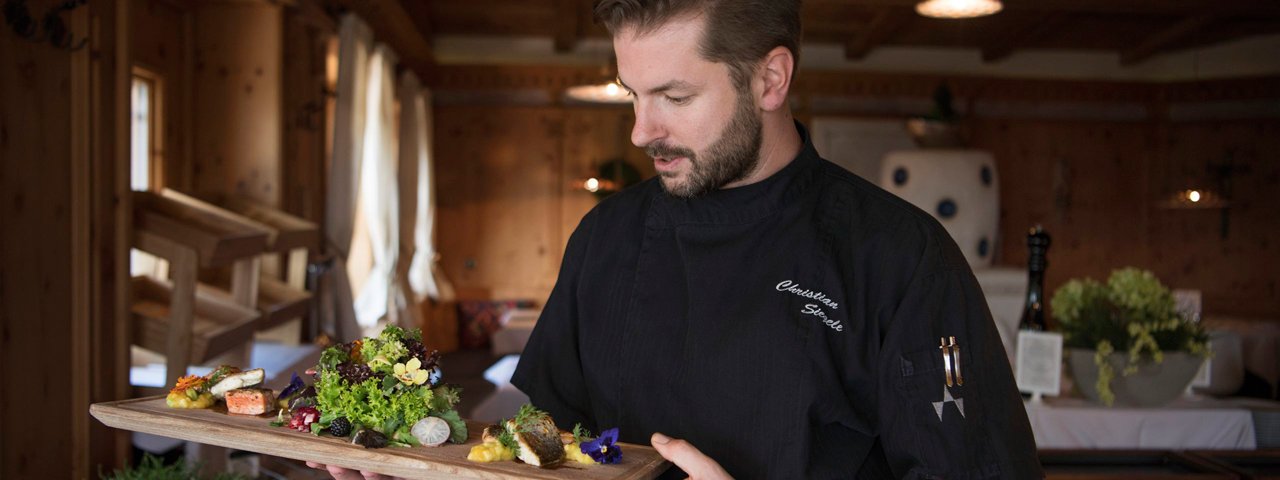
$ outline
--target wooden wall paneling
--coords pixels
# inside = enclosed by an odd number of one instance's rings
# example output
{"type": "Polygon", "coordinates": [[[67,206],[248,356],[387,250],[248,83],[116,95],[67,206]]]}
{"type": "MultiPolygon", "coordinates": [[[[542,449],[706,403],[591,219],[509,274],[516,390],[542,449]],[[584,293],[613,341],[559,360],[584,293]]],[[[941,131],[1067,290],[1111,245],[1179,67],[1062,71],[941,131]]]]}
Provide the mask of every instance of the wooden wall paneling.
{"type": "Polygon", "coordinates": [[[581,181],[589,176],[597,176],[601,164],[618,157],[639,171],[643,180],[655,174],[651,160],[630,142],[630,132],[635,120],[631,105],[618,106],[585,106],[566,108],[566,126],[564,138],[563,168],[560,173],[563,189],[563,199],[560,206],[561,223],[562,227],[558,255],[562,255],[569,238],[582,218],[598,203],[597,196],[583,189],[581,181]]]}
{"type": "Polygon", "coordinates": [[[193,126],[195,148],[193,189],[202,193],[236,193],[273,207],[280,206],[282,104],[281,83],[283,13],[280,5],[265,2],[201,3],[193,12],[196,27],[194,33],[195,62],[193,82],[195,118],[193,126]]]}
{"type": "Polygon", "coordinates": [[[131,39],[131,54],[134,64],[160,77],[162,97],[159,101],[163,122],[159,150],[161,178],[153,188],[166,187],[189,191],[191,163],[188,156],[190,150],[187,146],[190,136],[188,125],[190,118],[189,106],[190,58],[187,46],[190,40],[188,26],[189,8],[180,3],[152,0],[132,0],[131,23],[134,27],[131,39]]]}
{"type": "Polygon", "coordinates": [[[559,209],[561,182],[559,176],[565,121],[563,112],[554,108],[499,108],[439,107],[435,110],[435,164],[438,189],[438,233],[443,269],[458,289],[488,287],[495,298],[526,298],[541,302],[549,294],[559,267],[561,220],[559,209]]]}
{"type": "MultiPolygon", "coordinates": [[[[131,2],[124,0],[104,0],[90,3],[88,7],[94,32],[90,42],[91,156],[93,211],[89,220],[92,229],[91,278],[93,292],[90,333],[93,345],[92,403],[121,400],[130,396],[129,370],[132,323],[128,308],[130,295],[129,247],[132,241],[132,202],[129,193],[129,132],[131,47],[131,2]]],[[[112,429],[98,422],[90,422],[91,465],[108,471],[124,466],[130,457],[131,444],[129,432],[112,429]]]]}
{"type": "MultiPolygon", "coordinates": [[[[89,359],[70,350],[79,344],[73,338],[88,333],[74,331],[73,270],[72,215],[84,212],[72,203],[73,154],[70,87],[82,84],[83,78],[73,78],[72,54],[43,42],[37,43],[19,37],[7,26],[0,31],[0,108],[0,223],[3,227],[0,243],[0,347],[0,471],[0,478],[65,478],[88,473],[87,456],[68,455],[67,448],[85,443],[82,421],[77,413],[84,394],[70,369],[89,367],[73,363],[89,359]],[[42,414],[32,415],[35,405],[42,414]]],[[[59,3],[51,0],[39,0],[25,4],[35,18],[59,3]]],[[[82,61],[76,63],[76,74],[85,73],[82,61]]],[[[79,17],[74,23],[82,27],[86,23],[79,17]]]]}
{"type": "MultiPolygon", "coordinates": [[[[1085,276],[1104,280],[1112,269],[1130,265],[1152,270],[1173,288],[1202,288],[1207,314],[1280,319],[1276,243],[1280,243],[1279,204],[1269,198],[1279,182],[1274,159],[1280,152],[1279,118],[1264,116],[1252,120],[1194,121],[1170,118],[1170,106],[1214,105],[1221,102],[1275,101],[1280,95],[1280,80],[1270,77],[1168,83],[1069,81],[805,71],[797,84],[798,118],[807,119],[806,98],[927,100],[941,81],[951,86],[961,105],[987,106],[966,119],[974,147],[993,151],[1002,173],[1001,236],[997,264],[1021,267],[1026,263],[1025,231],[1040,223],[1056,236],[1047,283],[1050,293],[1068,279],[1085,276]],[[1229,153],[1250,172],[1234,178],[1236,199],[1230,212],[1229,237],[1219,238],[1220,211],[1164,210],[1156,204],[1172,187],[1168,170],[1176,167],[1204,178],[1205,163],[1222,161],[1229,153]]],[[[519,109],[477,102],[460,101],[436,108],[436,116],[452,129],[437,128],[440,147],[469,156],[471,163],[440,166],[442,190],[466,191],[468,201],[441,199],[442,249],[447,271],[465,288],[500,288],[496,277],[465,271],[465,259],[506,262],[470,244],[494,224],[480,204],[500,205],[504,200],[481,198],[484,158],[510,148],[525,148],[520,139],[539,134],[534,121],[509,122],[508,113],[519,109]],[[501,135],[481,134],[499,124],[504,126],[501,135]]],[[[624,137],[631,121],[628,110],[581,106],[527,108],[523,111],[563,111],[563,132],[557,258],[568,236],[595,201],[580,194],[573,182],[586,175],[595,157],[623,150],[650,176],[652,166],[624,137]],[[621,137],[612,145],[605,139],[621,137]]],[[[429,82],[448,92],[510,92],[540,89],[554,93],[586,70],[573,67],[439,67],[429,82]]],[[[554,283],[555,272],[547,269],[545,278],[531,282],[554,283]]],[[[456,162],[442,153],[441,162],[456,162]]],[[[528,266],[528,257],[513,260],[528,266]]]]}
{"type": "Polygon", "coordinates": [[[1236,165],[1236,175],[1232,177],[1227,237],[1221,235],[1223,210],[1215,209],[1196,210],[1152,208],[1149,229],[1150,246],[1157,275],[1175,287],[1203,290],[1204,311],[1222,315],[1249,318],[1280,318],[1280,210],[1276,195],[1280,180],[1280,119],[1264,121],[1227,121],[1172,125],[1150,174],[1155,194],[1162,196],[1184,188],[1218,188],[1208,169],[1211,165],[1232,162],[1236,165]]]}
{"type": "Polygon", "coordinates": [[[991,151],[995,157],[1001,180],[1001,209],[999,242],[996,260],[999,264],[1025,266],[1027,261],[1026,232],[1030,227],[1041,225],[1054,237],[1045,287],[1051,292],[1068,279],[1083,276],[1104,280],[1111,269],[1129,265],[1151,268],[1145,225],[1149,198],[1145,186],[1145,170],[1151,145],[1148,126],[1140,123],[1120,123],[1000,120],[973,122],[973,146],[991,151]]]}
{"type": "Polygon", "coordinates": [[[325,174],[327,159],[325,154],[326,102],[325,64],[329,39],[337,33],[331,29],[317,24],[313,13],[291,8],[285,11],[282,80],[289,87],[283,90],[283,128],[284,138],[281,162],[281,209],[313,222],[323,222],[324,210],[325,174]]]}

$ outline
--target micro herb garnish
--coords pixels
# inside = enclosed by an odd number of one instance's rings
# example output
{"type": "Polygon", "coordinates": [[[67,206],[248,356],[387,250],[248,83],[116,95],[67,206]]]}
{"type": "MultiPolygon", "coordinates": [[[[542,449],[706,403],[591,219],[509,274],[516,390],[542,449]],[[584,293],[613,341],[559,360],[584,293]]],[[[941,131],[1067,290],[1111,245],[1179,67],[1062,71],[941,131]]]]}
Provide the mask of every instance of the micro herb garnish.
{"type": "Polygon", "coordinates": [[[515,439],[513,433],[505,428],[503,428],[497,436],[498,442],[504,447],[512,451],[518,457],[520,452],[520,447],[518,443],[515,439]]]}
{"type": "Polygon", "coordinates": [[[511,421],[515,424],[515,432],[528,432],[532,430],[531,425],[546,417],[547,413],[538,409],[530,404],[523,404],[511,421]]]}
{"type": "Polygon", "coordinates": [[[590,431],[584,427],[583,427],[581,423],[577,423],[574,427],[572,432],[573,436],[575,442],[580,443],[588,441],[594,437],[590,431]]]}

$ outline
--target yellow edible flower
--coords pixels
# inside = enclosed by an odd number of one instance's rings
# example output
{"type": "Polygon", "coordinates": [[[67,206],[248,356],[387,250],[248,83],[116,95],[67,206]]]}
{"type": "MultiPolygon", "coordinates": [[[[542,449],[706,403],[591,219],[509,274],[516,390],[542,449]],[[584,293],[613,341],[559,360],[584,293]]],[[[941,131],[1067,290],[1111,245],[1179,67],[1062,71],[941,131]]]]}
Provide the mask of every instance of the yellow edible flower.
{"type": "Polygon", "coordinates": [[[422,385],[429,379],[429,372],[421,369],[421,363],[419,359],[415,357],[410,359],[407,363],[398,363],[393,366],[394,376],[406,385],[422,385]]]}

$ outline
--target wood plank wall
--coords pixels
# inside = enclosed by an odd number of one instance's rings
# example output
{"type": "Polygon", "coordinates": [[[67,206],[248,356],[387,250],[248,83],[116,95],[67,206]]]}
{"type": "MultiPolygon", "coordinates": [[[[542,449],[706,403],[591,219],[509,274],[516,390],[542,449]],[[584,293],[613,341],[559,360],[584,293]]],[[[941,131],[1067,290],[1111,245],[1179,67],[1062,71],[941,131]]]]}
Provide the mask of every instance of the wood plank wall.
{"type": "Polygon", "coordinates": [[[1025,230],[1040,223],[1054,236],[1046,282],[1050,291],[1071,278],[1087,276],[1104,281],[1111,269],[1131,265],[1152,270],[1170,287],[1202,290],[1206,315],[1280,319],[1280,204],[1274,196],[1280,180],[1280,120],[1224,121],[1172,124],[998,119],[975,122],[974,145],[994,152],[1001,175],[1001,242],[997,263],[1026,267],[1025,230]],[[1162,209],[1158,200],[1178,189],[1204,184],[1206,164],[1225,161],[1229,156],[1250,172],[1234,178],[1227,237],[1221,235],[1222,210],[1162,209]]]}
{"type": "Polygon", "coordinates": [[[487,291],[495,298],[522,298],[542,302],[554,284],[565,243],[580,219],[595,203],[595,197],[575,183],[595,173],[600,162],[623,156],[649,176],[654,170],[628,142],[631,113],[629,108],[580,108],[497,106],[478,107],[435,107],[435,152],[438,192],[438,232],[444,272],[460,289],[487,291]]]}
{"type": "MultiPolygon", "coordinates": [[[[1129,265],[1152,269],[1171,287],[1203,289],[1206,314],[1280,319],[1280,221],[1280,202],[1274,201],[1280,152],[1280,120],[1178,122],[1050,119],[1015,115],[971,119],[972,145],[994,151],[1002,177],[1001,246],[997,260],[1000,265],[1025,267],[1025,228],[1041,223],[1056,237],[1046,287],[1052,290],[1070,278],[1085,275],[1104,278],[1111,269],[1129,265]],[[1158,196],[1181,185],[1165,171],[1172,167],[1202,176],[1205,162],[1221,162],[1229,151],[1252,171],[1234,181],[1236,204],[1230,211],[1230,230],[1226,239],[1219,234],[1220,211],[1160,209],[1155,205],[1158,196]]],[[[436,166],[440,181],[440,250],[445,271],[459,288],[490,290],[495,298],[528,298],[544,302],[556,278],[559,258],[569,233],[594,201],[569,184],[585,175],[588,164],[625,150],[632,164],[652,172],[652,167],[627,138],[632,120],[629,108],[545,106],[494,106],[490,102],[436,106],[436,166]]],[[[1022,111],[1035,112],[1037,105],[1063,106],[1061,97],[1038,101],[1020,98],[1022,111]]],[[[1109,87],[1102,85],[1097,95],[1105,97],[1109,87]]]]}
{"type": "Polygon", "coordinates": [[[195,192],[232,193],[243,195],[269,206],[280,206],[282,137],[282,96],[283,38],[282,6],[269,2],[207,2],[195,8],[193,102],[193,188],[195,192]]]}
{"type": "MultiPolygon", "coordinates": [[[[115,466],[122,458],[125,438],[88,418],[89,402],[120,399],[123,374],[118,324],[117,279],[119,229],[113,228],[119,213],[115,159],[127,151],[119,140],[127,137],[127,71],[127,7],[121,2],[106,0],[61,15],[76,42],[87,37],[93,25],[92,42],[75,52],[20,38],[7,26],[0,30],[0,137],[0,277],[0,426],[0,478],[88,478],[97,475],[91,465],[115,466]]],[[[36,0],[25,3],[36,21],[62,1],[36,0]]]]}
{"type": "MultiPolygon", "coordinates": [[[[17,37],[6,27],[0,37],[0,127],[0,193],[0,226],[5,232],[0,242],[0,324],[0,431],[0,476],[7,478],[69,478],[72,472],[63,449],[48,446],[65,445],[72,427],[72,386],[66,374],[58,375],[42,365],[71,363],[71,250],[70,187],[71,147],[69,86],[70,82],[70,55],[49,45],[32,43],[17,37]],[[42,251],[54,251],[59,255],[38,255],[42,251]]],[[[28,2],[36,16],[56,2],[50,1],[28,2]]]]}
{"type": "Polygon", "coordinates": [[[130,8],[131,24],[136,26],[131,39],[131,52],[134,66],[145,70],[158,77],[161,93],[159,108],[163,121],[159,154],[161,167],[158,187],[167,187],[189,192],[192,188],[191,133],[190,123],[193,118],[191,104],[191,17],[189,4],[152,0],[131,2],[134,8],[130,8]]]}

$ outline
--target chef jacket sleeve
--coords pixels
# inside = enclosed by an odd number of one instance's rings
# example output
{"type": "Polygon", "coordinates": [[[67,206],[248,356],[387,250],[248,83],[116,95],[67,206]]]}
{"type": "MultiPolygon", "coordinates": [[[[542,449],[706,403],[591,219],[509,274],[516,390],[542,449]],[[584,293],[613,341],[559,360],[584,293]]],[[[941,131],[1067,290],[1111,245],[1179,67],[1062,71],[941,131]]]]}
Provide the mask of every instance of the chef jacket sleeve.
{"type": "Polygon", "coordinates": [[[578,325],[579,318],[576,299],[580,279],[581,267],[584,260],[595,214],[594,210],[585,216],[569,240],[556,284],[522,353],[520,361],[512,378],[512,384],[529,396],[532,403],[551,414],[561,428],[568,429],[580,422],[589,429],[595,430],[596,426],[588,421],[590,409],[579,344],[578,325]]]}
{"type": "Polygon", "coordinates": [[[1004,350],[983,295],[968,265],[955,260],[932,268],[925,261],[916,271],[883,332],[878,360],[877,429],[888,462],[896,478],[999,479],[1043,478],[1032,432],[1004,350]]]}

